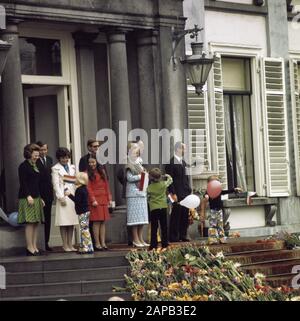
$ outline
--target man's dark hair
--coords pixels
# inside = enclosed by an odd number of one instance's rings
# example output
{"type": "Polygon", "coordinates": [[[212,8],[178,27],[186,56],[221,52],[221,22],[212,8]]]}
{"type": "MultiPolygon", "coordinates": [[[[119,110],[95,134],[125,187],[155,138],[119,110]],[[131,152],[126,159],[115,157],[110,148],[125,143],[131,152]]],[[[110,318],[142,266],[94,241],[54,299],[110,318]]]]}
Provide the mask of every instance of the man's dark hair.
{"type": "Polygon", "coordinates": [[[40,141],[36,142],[36,146],[37,144],[39,147],[43,147],[41,146],[47,145],[48,147],[47,143],[41,142],[43,141],[40,141]]]}
{"type": "Polygon", "coordinates": [[[89,147],[96,142],[98,143],[99,142],[95,139],[89,139],[87,142],[87,146],[89,147]]]}

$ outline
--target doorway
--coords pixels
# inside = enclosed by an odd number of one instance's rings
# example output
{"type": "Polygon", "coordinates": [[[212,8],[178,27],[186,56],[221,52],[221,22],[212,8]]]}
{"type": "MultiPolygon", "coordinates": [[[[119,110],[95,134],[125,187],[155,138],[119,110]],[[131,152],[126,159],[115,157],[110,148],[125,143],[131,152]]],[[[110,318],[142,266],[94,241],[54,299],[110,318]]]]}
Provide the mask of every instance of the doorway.
{"type": "MultiPolygon", "coordinates": [[[[67,86],[28,85],[24,85],[23,89],[24,95],[24,100],[26,123],[27,143],[41,141],[48,144],[48,155],[53,158],[53,164],[57,162],[55,155],[58,147],[66,147],[71,151],[71,135],[70,112],[68,90],[67,86]]],[[[61,245],[60,228],[55,226],[55,200],[52,207],[52,219],[50,241],[50,246],[56,246],[61,245]]]]}
{"type": "Polygon", "coordinates": [[[27,138],[28,143],[31,142],[41,141],[48,144],[49,154],[55,161],[55,155],[56,149],[60,146],[70,148],[71,144],[69,107],[68,98],[68,91],[66,86],[34,86],[24,85],[24,101],[26,122],[27,138]]]}

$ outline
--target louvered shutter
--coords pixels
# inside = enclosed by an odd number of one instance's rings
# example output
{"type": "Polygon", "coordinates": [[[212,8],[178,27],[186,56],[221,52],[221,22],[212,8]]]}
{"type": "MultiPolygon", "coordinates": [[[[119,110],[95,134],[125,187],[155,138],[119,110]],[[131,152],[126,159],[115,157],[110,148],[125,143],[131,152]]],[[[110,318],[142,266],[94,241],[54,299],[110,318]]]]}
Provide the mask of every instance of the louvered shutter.
{"type": "Polygon", "coordinates": [[[222,73],[221,56],[217,54],[215,57],[215,59],[212,70],[213,74],[213,93],[212,102],[214,106],[215,118],[215,132],[216,138],[217,166],[218,174],[220,175],[223,187],[225,190],[227,187],[227,169],[226,156],[225,133],[225,124],[224,111],[223,88],[222,73]]]}
{"type": "Polygon", "coordinates": [[[262,74],[263,96],[264,135],[265,137],[265,159],[267,191],[267,196],[288,196],[290,192],[289,163],[288,148],[287,119],[285,83],[284,60],[280,58],[276,59],[270,58],[262,58],[262,74]]]}
{"type": "Polygon", "coordinates": [[[210,170],[210,147],[208,143],[209,141],[209,129],[208,114],[207,105],[208,107],[207,98],[207,92],[206,88],[201,96],[197,95],[194,87],[188,84],[187,92],[188,102],[188,118],[190,133],[191,155],[193,161],[196,161],[197,165],[201,167],[201,171],[205,171],[210,170]]]}
{"type": "Polygon", "coordinates": [[[296,175],[297,191],[297,195],[300,196],[300,96],[300,86],[299,82],[300,82],[298,71],[298,64],[296,60],[290,60],[290,69],[291,95],[292,103],[293,125],[294,140],[295,162],[296,175]]]}

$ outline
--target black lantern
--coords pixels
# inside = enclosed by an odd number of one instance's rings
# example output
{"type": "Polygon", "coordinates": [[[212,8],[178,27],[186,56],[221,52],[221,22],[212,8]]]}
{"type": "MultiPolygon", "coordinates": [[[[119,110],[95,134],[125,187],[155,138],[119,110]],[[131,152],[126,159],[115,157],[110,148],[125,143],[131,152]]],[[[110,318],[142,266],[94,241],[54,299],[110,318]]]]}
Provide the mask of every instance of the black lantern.
{"type": "Polygon", "coordinates": [[[214,58],[206,58],[206,54],[203,50],[203,43],[192,43],[191,45],[192,51],[192,55],[181,61],[186,67],[187,75],[191,83],[195,88],[198,95],[202,94],[202,89],[206,82],[214,61],[214,58]]]}
{"type": "Polygon", "coordinates": [[[193,29],[190,29],[179,32],[176,32],[173,28],[173,50],[172,54],[173,68],[175,72],[177,68],[177,59],[175,55],[175,51],[179,43],[183,37],[188,33],[192,39],[196,38],[196,42],[191,43],[192,55],[187,57],[184,59],[180,59],[181,63],[185,65],[188,78],[189,78],[191,83],[196,89],[196,92],[199,96],[203,91],[202,89],[207,80],[210,71],[214,61],[214,58],[208,58],[203,50],[203,42],[197,42],[198,33],[204,29],[202,27],[200,30],[196,24],[193,29]]]}

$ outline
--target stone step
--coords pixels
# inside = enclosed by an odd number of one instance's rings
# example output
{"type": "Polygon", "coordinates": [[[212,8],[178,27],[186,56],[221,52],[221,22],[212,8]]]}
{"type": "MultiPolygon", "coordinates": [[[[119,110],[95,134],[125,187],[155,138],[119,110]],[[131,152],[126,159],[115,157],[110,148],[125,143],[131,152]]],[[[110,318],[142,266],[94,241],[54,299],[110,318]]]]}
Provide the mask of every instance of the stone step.
{"type": "Polygon", "coordinates": [[[253,242],[238,242],[225,244],[221,244],[209,246],[209,248],[212,253],[216,253],[221,251],[225,254],[234,254],[236,253],[241,254],[241,253],[258,251],[267,250],[280,250],[285,248],[284,242],[282,241],[265,242],[263,243],[255,242],[251,241],[253,242]]]}
{"type": "Polygon", "coordinates": [[[242,265],[241,267],[245,272],[250,274],[253,275],[256,273],[262,273],[267,276],[272,275],[276,275],[286,273],[291,273],[294,266],[299,265],[300,265],[300,259],[288,259],[284,260],[275,260],[271,261],[259,262],[254,264],[250,264],[242,265]]]}
{"type": "Polygon", "coordinates": [[[0,264],[4,266],[7,272],[39,272],[43,271],[66,270],[70,270],[92,268],[100,268],[116,266],[125,266],[129,264],[125,257],[127,252],[112,252],[98,252],[92,255],[79,255],[75,253],[65,254],[56,254],[34,257],[23,257],[4,259],[0,259],[0,264]]]}
{"type": "Polygon", "coordinates": [[[124,287],[125,283],[124,278],[121,279],[84,281],[69,282],[51,283],[28,284],[26,285],[10,285],[4,290],[0,291],[0,300],[3,298],[10,298],[12,297],[17,298],[24,297],[47,296],[57,296],[66,295],[72,293],[73,296],[77,296],[83,294],[87,294],[102,293],[111,292],[115,286],[118,287],[124,287]]]}
{"type": "Polygon", "coordinates": [[[43,271],[31,272],[8,272],[6,276],[7,285],[23,285],[28,284],[51,283],[79,281],[104,280],[115,279],[120,279],[124,277],[124,274],[128,274],[129,270],[129,266],[112,266],[114,267],[96,268],[89,268],[83,269],[43,271]]]}
{"type": "MultiPolygon", "coordinates": [[[[285,286],[289,287],[293,287],[292,282],[293,278],[298,274],[287,273],[285,274],[281,274],[268,276],[266,279],[266,283],[271,286],[276,288],[277,287],[285,286]]],[[[298,280],[298,283],[300,286],[299,282],[298,280]]]]}
{"type": "Polygon", "coordinates": [[[250,252],[243,253],[237,256],[233,256],[229,255],[225,257],[228,259],[243,264],[249,264],[275,260],[294,259],[300,259],[300,250],[269,250],[271,251],[254,252],[248,253],[250,252]]]}
{"type": "Polygon", "coordinates": [[[118,296],[126,301],[130,301],[131,297],[130,293],[126,292],[100,292],[98,293],[92,293],[76,295],[72,294],[63,295],[41,296],[29,296],[23,297],[5,298],[1,298],[1,301],[57,301],[61,300],[72,301],[106,301],[110,298],[114,296],[118,296]]]}

